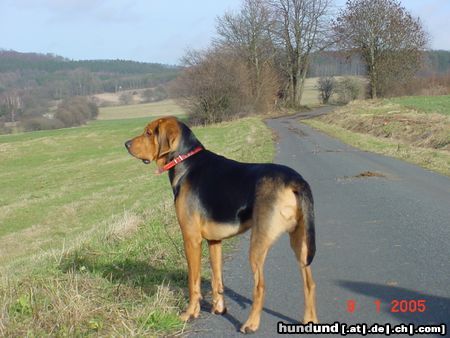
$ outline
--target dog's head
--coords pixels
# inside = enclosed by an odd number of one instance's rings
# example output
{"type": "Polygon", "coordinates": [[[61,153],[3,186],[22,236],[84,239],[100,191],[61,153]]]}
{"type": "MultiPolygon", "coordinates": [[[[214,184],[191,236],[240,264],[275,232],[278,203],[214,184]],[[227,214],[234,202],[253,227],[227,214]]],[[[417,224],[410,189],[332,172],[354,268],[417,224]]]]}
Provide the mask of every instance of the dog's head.
{"type": "Polygon", "coordinates": [[[174,117],[164,117],[150,122],[145,128],[143,134],[140,135],[126,142],[125,141],[125,146],[130,154],[135,157],[142,160],[145,164],[149,164],[152,161],[156,161],[157,167],[162,167],[167,161],[167,156],[177,150],[180,142],[182,132],[181,127],[181,123],[174,117]]]}

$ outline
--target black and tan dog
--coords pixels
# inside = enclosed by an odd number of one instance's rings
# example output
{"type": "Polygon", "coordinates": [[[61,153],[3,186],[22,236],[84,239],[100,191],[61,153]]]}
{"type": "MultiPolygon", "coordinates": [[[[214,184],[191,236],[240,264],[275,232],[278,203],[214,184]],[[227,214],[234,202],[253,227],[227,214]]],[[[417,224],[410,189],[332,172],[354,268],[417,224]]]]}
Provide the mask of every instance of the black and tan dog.
{"type": "Polygon", "coordinates": [[[288,232],[290,236],[290,243],[297,259],[304,283],[305,310],[303,319],[305,323],[317,321],[315,301],[315,286],[310,266],[315,253],[315,238],[313,204],[313,197],[308,183],[295,171],[285,166],[274,164],[255,164],[241,163],[225,158],[205,149],[187,126],[172,116],[155,120],[147,125],[143,134],[127,141],[125,145],[130,154],[147,164],[154,160],[161,172],[167,170],[174,195],[176,212],[184,241],[184,247],[188,265],[189,295],[189,304],[185,312],[180,315],[183,320],[199,317],[201,295],[200,284],[201,244],[203,239],[208,241],[212,272],[213,312],[219,314],[226,313],[223,294],[221,246],[221,240],[240,234],[251,228],[250,263],[254,277],[253,305],[248,319],[240,330],[245,333],[258,330],[264,295],[264,286],[263,265],[269,249],[276,239],[284,232],[288,232]]]}

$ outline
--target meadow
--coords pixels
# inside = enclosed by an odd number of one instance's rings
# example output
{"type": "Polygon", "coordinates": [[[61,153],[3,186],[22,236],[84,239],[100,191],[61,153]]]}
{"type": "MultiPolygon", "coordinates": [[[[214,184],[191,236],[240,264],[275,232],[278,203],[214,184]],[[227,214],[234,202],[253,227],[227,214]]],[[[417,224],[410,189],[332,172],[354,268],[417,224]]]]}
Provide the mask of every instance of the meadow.
{"type": "MultiPolygon", "coordinates": [[[[186,329],[176,315],[184,305],[187,281],[182,241],[174,214],[173,199],[167,175],[154,175],[154,164],[146,165],[130,156],[125,150],[123,142],[142,132],[150,117],[129,119],[95,121],[83,127],[0,136],[0,320],[0,336],[61,336],[161,335],[178,333],[186,329]]],[[[193,130],[207,148],[234,159],[252,162],[271,161],[274,153],[271,133],[259,118],[247,118],[193,130]]]]}
{"type": "Polygon", "coordinates": [[[176,104],[174,100],[170,99],[156,102],[140,104],[122,105],[118,106],[100,107],[99,112],[98,120],[111,120],[122,119],[137,118],[149,116],[164,116],[168,115],[181,116],[185,116],[186,112],[178,105],[176,104]]]}
{"type": "Polygon", "coordinates": [[[395,98],[388,100],[391,102],[396,103],[408,108],[415,109],[421,112],[430,113],[437,113],[445,115],[450,116],[450,95],[444,95],[440,96],[408,96],[395,98]]]}

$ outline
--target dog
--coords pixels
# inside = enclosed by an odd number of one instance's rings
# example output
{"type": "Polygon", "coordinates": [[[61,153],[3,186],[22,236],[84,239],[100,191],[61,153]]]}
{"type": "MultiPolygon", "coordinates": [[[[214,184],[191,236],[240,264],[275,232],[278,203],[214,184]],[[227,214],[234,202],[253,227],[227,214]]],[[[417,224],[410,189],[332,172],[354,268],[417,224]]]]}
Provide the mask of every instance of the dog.
{"type": "Polygon", "coordinates": [[[276,239],[284,232],[289,233],[291,247],[294,252],[303,278],[305,305],[303,323],[317,322],[315,299],[315,286],[310,265],[315,255],[315,235],[313,197],[309,184],[294,170],[286,166],[268,163],[264,164],[242,163],[224,157],[205,149],[188,126],[174,117],[169,116],[152,121],[145,128],[142,134],[124,143],[128,153],[148,164],[154,160],[160,173],[167,171],[174,196],[176,214],[182,234],[188,269],[189,301],[187,308],[179,317],[185,321],[199,316],[201,295],[200,285],[201,249],[202,239],[208,242],[212,275],[212,312],[218,314],[226,313],[223,291],[221,241],[251,229],[250,249],[249,258],[254,280],[253,303],[249,317],[240,330],[244,333],[251,333],[259,328],[265,290],[264,283],[263,265],[269,249],[276,239]]]}

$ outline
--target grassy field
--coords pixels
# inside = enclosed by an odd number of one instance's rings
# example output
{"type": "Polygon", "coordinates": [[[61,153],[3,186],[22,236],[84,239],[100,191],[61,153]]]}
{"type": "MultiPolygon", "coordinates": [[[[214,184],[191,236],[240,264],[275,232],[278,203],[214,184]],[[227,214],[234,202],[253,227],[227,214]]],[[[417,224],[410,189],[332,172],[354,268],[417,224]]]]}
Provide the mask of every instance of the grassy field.
{"type": "Polygon", "coordinates": [[[172,100],[166,100],[162,101],[150,103],[116,106],[105,107],[101,107],[99,113],[98,120],[111,120],[135,118],[147,117],[148,118],[153,118],[157,116],[167,116],[165,115],[181,116],[185,115],[185,111],[178,105],[172,100]]]}
{"type": "Polygon", "coordinates": [[[416,109],[421,112],[430,113],[437,113],[446,115],[450,117],[450,95],[444,95],[440,96],[411,96],[395,98],[388,100],[391,102],[399,104],[408,108],[416,109]]]}
{"type": "Polygon", "coordinates": [[[315,119],[301,121],[359,148],[403,159],[420,165],[424,167],[450,176],[450,115],[446,113],[450,110],[450,100],[446,97],[435,96],[437,97],[421,97],[399,98],[387,100],[363,101],[357,101],[336,110],[332,113],[315,119]]]}
{"type": "MultiPolygon", "coordinates": [[[[183,331],[183,326],[176,314],[184,305],[184,294],[187,281],[181,237],[174,214],[171,192],[166,175],[154,176],[154,164],[147,166],[128,155],[123,146],[124,141],[141,132],[149,118],[139,118],[126,120],[96,121],[84,127],[0,136],[0,288],[0,336],[85,336],[160,335],[183,331]]],[[[248,118],[194,130],[207,148],[234,159],[249,161],[271,161],[274,152],[270,132],[258,118],[248,118]]]]}

